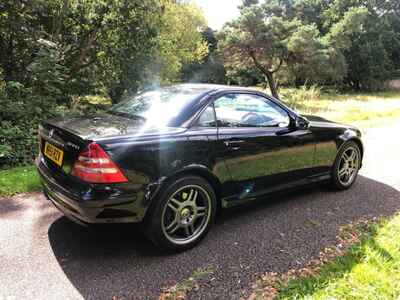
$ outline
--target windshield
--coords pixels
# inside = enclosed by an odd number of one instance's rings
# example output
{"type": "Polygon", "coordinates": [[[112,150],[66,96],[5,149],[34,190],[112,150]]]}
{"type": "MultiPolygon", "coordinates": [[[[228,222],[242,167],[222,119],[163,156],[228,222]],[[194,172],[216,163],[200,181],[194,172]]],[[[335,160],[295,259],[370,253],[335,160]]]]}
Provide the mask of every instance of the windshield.
{"type": "Polygon", "coordinates": [[[110,110],[111,113],[121,115],[130,118],[136,118],[141,120],[146,123],[146,126],[157,127],[162,127],[167,126],[188,106],[204,92],[202,90],[190,88],[176,88],[170,87],[144,92],[113,106],[110,110]]]}

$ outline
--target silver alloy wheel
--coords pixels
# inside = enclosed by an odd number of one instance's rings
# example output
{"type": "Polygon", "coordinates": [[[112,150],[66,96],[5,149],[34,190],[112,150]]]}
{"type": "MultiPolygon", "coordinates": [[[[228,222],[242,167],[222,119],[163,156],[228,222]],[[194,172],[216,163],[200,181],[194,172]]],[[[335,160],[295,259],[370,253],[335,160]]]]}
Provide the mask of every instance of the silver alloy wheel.
{"type": "Polygon", "coordinates": [[[352,146],[346,149],[342,154],[339,165],[338,172],[338,178],[341,184],[345,186],[346,186],[350,185],[354,181],[356,176],[359,169],[360,161],[360,154],[357,148],[356,148],[352,146]]]}
{"type": "Polygon", "coordinates": [[[198,238],[204,231],[207,227],[211,216],[211,199],[207,191],[198,185],[188,185],[180,188],[175,193],[171,195],[163,209],[162,216],[162,230],[167,239],[176,244],[186,244],[191,242],[198,238]]]}

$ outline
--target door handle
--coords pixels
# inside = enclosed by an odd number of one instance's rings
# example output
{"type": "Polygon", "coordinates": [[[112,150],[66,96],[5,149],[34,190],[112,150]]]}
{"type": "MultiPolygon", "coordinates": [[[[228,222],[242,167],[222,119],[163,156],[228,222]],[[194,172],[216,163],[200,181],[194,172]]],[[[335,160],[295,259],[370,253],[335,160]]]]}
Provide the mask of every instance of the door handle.
{"type": "Polygon", "coordinates": [[[227,147],[240,144],[246,142],[243,140],[232,140],[230,141],[225,141],[224,143],[227,147]]]}
{"type": "Polygon", "coordinates": [[[240,150],[240,144],[246,142],[243,140],[232,140],[230,141],[225,141],[224,143],[226,147],[229,147],[229,149],[235,151],[240,150]]]}

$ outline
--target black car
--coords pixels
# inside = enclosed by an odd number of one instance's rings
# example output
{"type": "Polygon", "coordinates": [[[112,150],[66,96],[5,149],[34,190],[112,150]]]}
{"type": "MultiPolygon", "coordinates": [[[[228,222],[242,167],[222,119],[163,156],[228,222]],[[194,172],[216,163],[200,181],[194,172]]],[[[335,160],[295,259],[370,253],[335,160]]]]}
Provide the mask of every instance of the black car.
{"type": "Polygon", "coordinates": [[[335,188],[341,190],[349,188],[355,181],[362,161],[363,151],[360,131],[354,127],[331,122],[319,117],[300,115],[279,101],[256,90],[229,86],[187,84],[147,91],[114,106],[105,113],[89,117],[43,122],[39,129],[41,151],[37,160],[37,167],[40,174],[45,194],[67,217],[81,224],[141,222],[148,237],[156,244],[167,249],[182,250],[193,246],[205,236],[220,209],[253,200],[260,196],[314,182],[327,181],[335,188]]]}

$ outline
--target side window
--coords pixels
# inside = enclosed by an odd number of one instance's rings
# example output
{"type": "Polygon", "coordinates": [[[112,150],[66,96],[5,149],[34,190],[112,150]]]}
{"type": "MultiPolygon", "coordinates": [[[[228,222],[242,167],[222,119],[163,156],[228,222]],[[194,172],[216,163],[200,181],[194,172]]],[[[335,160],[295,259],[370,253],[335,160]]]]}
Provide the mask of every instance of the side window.
{"type": "Polygon", "coordinates": [[[287,112],[275,103],[261,96],[250,94],[230,94],[222,96],[215,101],[214,104],[217,120],[220,127],[285,127],[289,125],[289,116],[287,112]]]}
{"type": "Polygon", "coordinates": [[[208,105],[206,109],[204,110],[199,118],[197,123],[198,127],[215,127],[216,125],[214,110],[213,105],[208,105]]]}

